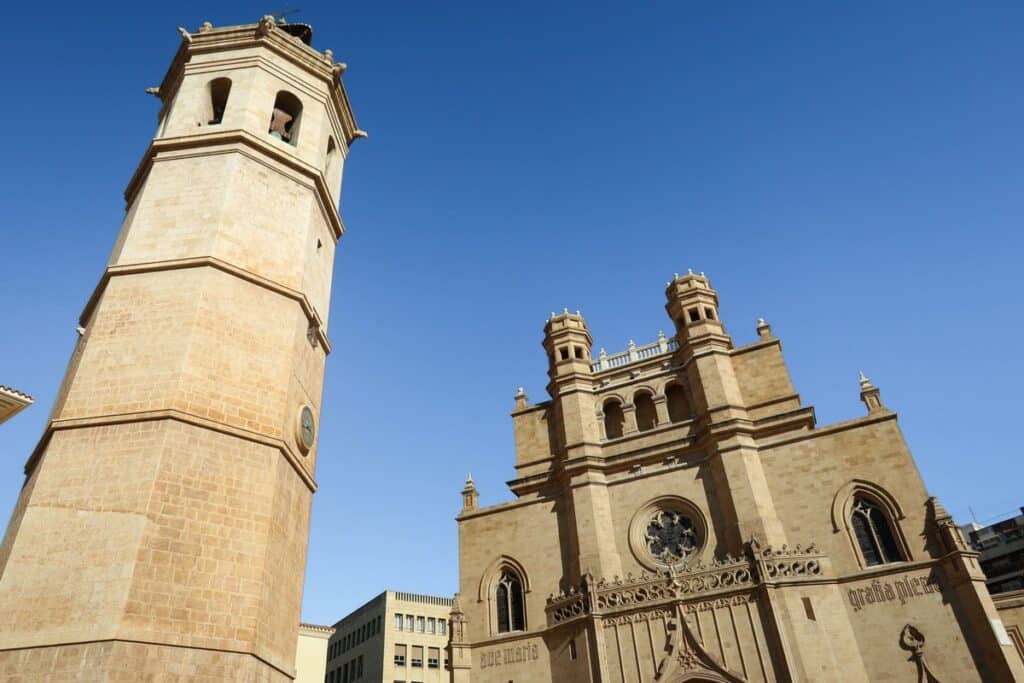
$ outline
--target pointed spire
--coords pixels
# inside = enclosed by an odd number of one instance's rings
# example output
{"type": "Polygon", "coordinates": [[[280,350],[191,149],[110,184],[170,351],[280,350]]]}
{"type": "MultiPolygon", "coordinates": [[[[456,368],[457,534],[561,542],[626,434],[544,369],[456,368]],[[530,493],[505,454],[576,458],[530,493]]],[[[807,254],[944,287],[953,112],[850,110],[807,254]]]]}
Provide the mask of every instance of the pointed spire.
{"type": "Polygon", "coordinates": [[[885,410],[880,397],[880,391],[862,371],[859,373],[860,397],[867,407],[869,414],[885,410]]]}
{"type": "Polygon", "coordinates": [[[465,485],[461,493],[463,497],[463,505],[462,512],[470,512],[478,509],[478,501],[479,495],[470,471],[467,475],[465,485]]]}

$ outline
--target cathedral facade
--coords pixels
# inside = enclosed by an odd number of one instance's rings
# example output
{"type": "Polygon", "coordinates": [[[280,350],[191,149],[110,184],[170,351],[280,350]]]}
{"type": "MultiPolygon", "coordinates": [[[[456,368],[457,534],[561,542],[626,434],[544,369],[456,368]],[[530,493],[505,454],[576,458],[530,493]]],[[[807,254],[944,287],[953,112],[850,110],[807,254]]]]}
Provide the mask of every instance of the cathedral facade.
{"type": "Polygon", "coordinates": [[[553,315],[544,328],[551,399],[532,405],[520,389],[513,413],[516,453],[515,501],[480,509],[473,479],[467,481],[458,518],[460,589],[452,614],[450,657],[453,683],[592,681],[621,683],[703,681],[1024,681],[1024,665],[988,594],[977,559],[948,513],[927,491],[892,412],[883,404],[879,390],[862,374],[859,388],[866,416],[822,427],[796,392],[783,359],[780,340],[759,320],[756,342],[736,348],[718,316],[718,297],[706,276],[689,273],[668,283],[666,308],[676,333],[620,354],[592,356],[588,325],[577,311],[553,315]]]}

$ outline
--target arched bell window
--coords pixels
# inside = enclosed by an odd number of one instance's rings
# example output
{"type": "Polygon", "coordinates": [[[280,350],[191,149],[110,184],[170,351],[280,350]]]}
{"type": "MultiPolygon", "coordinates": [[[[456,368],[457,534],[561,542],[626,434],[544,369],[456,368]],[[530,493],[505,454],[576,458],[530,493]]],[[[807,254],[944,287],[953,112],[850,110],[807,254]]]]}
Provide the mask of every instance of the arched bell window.
{"type": "Polygon", "coordinates": [[[497,625],[498,633],[504,633],[525,630],[525,615],[522,582],[516,574],[506,568],[501,574],[495,594],[497,625]]]}
{"type": "Polygon", "coordinates": [[[666,386],[665,393],[670,422],[678,422],[688,420],[692,417],[692,413],[686,393],[685,389],[679,384],[674,383],[666,386]]]}
{"type": "Polygon", "coordinates": [[[230,79],[225,77],[213,79],[209,84],[210,107],[208,113],[208,125],[216,125],[222,122],[231,88],[232,83],[230,79]]]}
{"type": "Polygon", "coordinates": [[[903,561],[904,559],[900,550],[889,519],[881,507],[863,496],[856,496],[852,507],[850,523],[866,565],[870,566],[903,561]]]}
{"type": "Polygon", "coordinates": [[[297,142],[302,111],[302,102],[293,94],[286,91],[279,91],[276,96],[268,131],[271,136],[295,146],[297,142]]]}
{"type": "Polygon", "coordinates": [[[613,439],[621,437],[624,431],[625,417],[620,403],[615,400],[608,400],[603,406],[605,433],[606,439],[613,439]]]}
{"type": "Polygon", "coordinates": [[[654,428],[657,424],[657,411],[652,397],[650,393],[644,391],[635,393],[633,401],[635,406],[635,413],[638,431],[646,431],[654,428]]]}

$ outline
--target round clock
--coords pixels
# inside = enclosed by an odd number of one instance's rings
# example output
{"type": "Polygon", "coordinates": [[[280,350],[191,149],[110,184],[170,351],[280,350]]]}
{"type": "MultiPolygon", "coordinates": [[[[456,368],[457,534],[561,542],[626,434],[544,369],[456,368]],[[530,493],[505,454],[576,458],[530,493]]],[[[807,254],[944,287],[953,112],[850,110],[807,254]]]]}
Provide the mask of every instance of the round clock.
{"type": "Polygon", "coordinates": [[[297,434],[297,438],[299,445],[304,452],[307,452],[314,444],[316,433],[315,419],[312,411],[309,406],[304,405],[301,409],[299,415],[297,434]]]}

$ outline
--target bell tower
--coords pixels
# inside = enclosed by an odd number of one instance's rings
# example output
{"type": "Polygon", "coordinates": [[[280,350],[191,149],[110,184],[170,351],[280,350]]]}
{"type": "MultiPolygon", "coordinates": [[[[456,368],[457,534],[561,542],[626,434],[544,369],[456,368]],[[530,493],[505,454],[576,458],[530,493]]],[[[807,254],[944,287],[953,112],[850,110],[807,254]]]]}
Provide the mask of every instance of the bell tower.
{"type": "Polygon", "coordinates": [[[127,671],[136,680],[162,676],[199,681],[292,679],[302,594],[325,360],[330,350],[327,322],[335,248],[345,229],[338,213],[342,168],[352,142],[366,134],[358,129],[332,53],[311,48],[311,27],[264,18],[257,24],[187,31],[162,84],[148,90],[161,101],[157,133],[126,189],[126,217],[106,268],[81,317],[81,334],[44,434],[25,466],[26,480],[0,550],[0,679],[13,672],[32,680],[61,679],[88,669],[91,680],[112,680],[127,671]]]}

